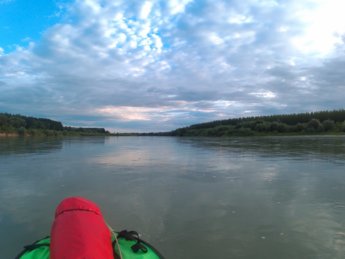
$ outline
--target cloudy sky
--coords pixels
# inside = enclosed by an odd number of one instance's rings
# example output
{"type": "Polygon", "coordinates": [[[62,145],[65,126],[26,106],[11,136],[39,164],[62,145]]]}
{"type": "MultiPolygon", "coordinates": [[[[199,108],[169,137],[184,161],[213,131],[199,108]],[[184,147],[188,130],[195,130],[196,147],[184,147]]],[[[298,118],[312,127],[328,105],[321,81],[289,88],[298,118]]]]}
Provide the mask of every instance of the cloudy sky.
{"type": "Polygon", "coordinates": [[[0,112],[5,112],[50,118],[62,121],[66,125],[104,127],[112,131],[163,131],[200,122],[242,116],[275,114],[345,108],[345,100],[345,4],[343,0],[133,0],[34,0],[0,0],[0,112]]]}

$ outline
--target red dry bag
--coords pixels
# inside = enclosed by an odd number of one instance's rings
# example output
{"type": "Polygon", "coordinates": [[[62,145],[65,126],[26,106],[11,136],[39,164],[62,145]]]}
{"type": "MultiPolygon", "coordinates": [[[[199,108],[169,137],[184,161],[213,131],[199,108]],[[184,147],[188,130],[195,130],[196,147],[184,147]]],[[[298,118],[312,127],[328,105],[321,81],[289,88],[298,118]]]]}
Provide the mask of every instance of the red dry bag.
{"type": "Polygon", "coordinates": [[[55,213],[55,219],[51,231],[50,258],[53,259],[114,259],[113,250],[111,240],[111,233],[104,220],[100,210],[96,204],[90,201],[80,197],[71,197],[63,200],[58,206],[55,213]]]}

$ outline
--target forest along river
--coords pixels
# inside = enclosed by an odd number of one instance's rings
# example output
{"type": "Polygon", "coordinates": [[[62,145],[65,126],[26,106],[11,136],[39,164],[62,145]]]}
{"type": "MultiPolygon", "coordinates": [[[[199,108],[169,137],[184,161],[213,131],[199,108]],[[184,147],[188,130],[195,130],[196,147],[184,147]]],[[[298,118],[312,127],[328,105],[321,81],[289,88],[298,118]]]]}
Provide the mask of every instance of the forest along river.
{"type": "Polygon", "coordinates": [[[125,229],[138,231],[168,258],[263,258],[268,259],[315,258],[345,258],[345,137],[304,137],[230,138],[117,137],[56,139],[52,138],[0,138],[0,258],[13,258],[26,245],[49,234],[56,204],[66,196],[80,195],[99,203],[107,222],[117,230],[125,229]]]}

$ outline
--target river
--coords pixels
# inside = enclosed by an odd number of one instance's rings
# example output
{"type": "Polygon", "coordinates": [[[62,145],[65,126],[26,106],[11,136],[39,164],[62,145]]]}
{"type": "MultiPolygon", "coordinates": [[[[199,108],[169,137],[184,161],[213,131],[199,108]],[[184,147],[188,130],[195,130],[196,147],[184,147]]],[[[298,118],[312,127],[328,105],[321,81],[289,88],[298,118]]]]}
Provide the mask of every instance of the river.
{"type": "Polygon", "coordinates": [[[116,230],[136,230],[168,258],[194,258],[289,259],[294,258],[309,259],[345,258],[345,136],[304,136],[299,137],[193,138],[153,137],[131,137],[49,138],[0,138],[0,258],[14,258],[23,246],[49,234],[55,208],[64,197],[77,195],[86,197],[98,203],[108,223],[116,230]]]}

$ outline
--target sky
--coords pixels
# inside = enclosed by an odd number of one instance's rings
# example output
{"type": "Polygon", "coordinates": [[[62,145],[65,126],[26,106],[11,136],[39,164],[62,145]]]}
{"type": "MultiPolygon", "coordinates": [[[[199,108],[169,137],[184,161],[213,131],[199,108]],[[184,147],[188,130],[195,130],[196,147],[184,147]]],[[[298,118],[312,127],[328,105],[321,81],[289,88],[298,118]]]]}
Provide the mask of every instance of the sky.
{"type": "Polygon", "coordinates": [[[197,123],[229,118],[262,115],[294,113],[345,108],[345,17],[343,13],[345,2],[341,0],[139,0],[34,0],[0,0],[0,112],[4,112],[49,118],[61,121],[64,125],[90,127],[103,127],[114,132],[152,132],[166,131],[197,123]]]}

